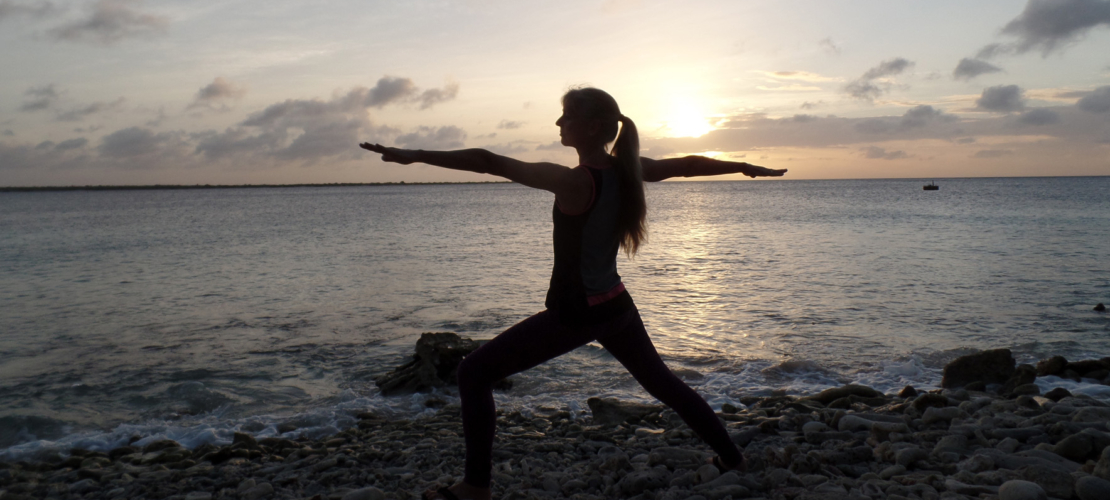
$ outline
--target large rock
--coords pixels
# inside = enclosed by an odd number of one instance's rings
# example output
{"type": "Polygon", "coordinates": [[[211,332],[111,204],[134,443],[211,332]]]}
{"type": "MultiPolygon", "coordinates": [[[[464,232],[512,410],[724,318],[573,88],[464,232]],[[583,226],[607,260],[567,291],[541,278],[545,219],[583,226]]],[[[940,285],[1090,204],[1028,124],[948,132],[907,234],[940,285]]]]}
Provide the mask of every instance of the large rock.
{"type": "Polygon", "coordinates": [[[1037,376],[1061,375],[1066,368],[1067,368],[1068,362],[1064,356],[1054,356],[1050,358],[1038,361],[1036,368],[1037,376]]]}
{"type": "Polygon", "coordinates": [[[801,398],[804,400],[812,400],[827,405],[833,401],[851,396],[857,396],[865,398],[878,398],[883,397],[883,393],[868,387],[859,385],[848,385],[841,387],[827,389],[817,394],[801,398]]]}
{"type": "MultiPolygon", "coordinates": [[[[457,384],[457,367],[464,357],[475,350],[480,346],[479,342],[448,332],[430,333],[422,333],[416,345],[412,361],[398,367],[374,380],[383,395],[404,394],[427,391],[436,387],[453,386],[457,384]]],[[[502,379],[495,387],[506,388],[511,387],[511,382],[502,379]]]]}
{"type": "Polygon", "coordinates": [[[985,383],[1006,383],[1015,373],[1016,363],[1009,349],[995,349],[960,357],[944,366],[941,386],[945,388],[961,387],[972,382],[981,381],[985,383]]]}
{"type": "Polygon", "coordinates": [[[625,402],[612,398],[603,398],[591,397],[586,401],[592,413],[595,424],[610,425],[616,425],[631,419],[641,419],[646,416],[664,409],[664,406],[642,404],[631,402],[625,402]]]}

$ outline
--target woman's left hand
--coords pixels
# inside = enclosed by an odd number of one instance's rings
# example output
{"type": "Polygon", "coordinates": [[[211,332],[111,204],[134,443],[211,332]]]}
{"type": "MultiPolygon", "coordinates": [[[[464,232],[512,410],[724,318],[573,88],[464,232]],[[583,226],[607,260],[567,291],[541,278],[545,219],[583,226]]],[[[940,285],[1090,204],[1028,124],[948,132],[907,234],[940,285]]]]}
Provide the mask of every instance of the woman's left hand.
{"type": "Polygon", "coordinates": [[[754,165],[750,165],[741,172],[745,175],[752,178],[761,177],[782,177],[787,171],[787,169],[771,169],[754,165]]]}
{"type": "Polygon", "coordinates": [[[361,143],[359,147],[373,152],[381,154],[382,161],[391,162],[407,165],[417,161],[414,157],[414,151],[390,147],[383,146],[379,144],[361,143]]]}

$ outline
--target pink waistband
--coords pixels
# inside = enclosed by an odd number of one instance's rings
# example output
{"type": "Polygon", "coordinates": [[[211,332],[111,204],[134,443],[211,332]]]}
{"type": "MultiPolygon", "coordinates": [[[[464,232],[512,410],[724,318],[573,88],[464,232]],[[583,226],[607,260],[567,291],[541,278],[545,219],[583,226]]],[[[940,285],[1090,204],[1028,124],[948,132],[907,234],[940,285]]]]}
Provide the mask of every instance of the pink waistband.
{"type": "Polygon", "coordinates": [[[594,306],[603,303],[616,297],[626,290],[623,283],[620,283],[608,291],[601,294],[593,295],[587,297],[588,306],[594,306]]]}

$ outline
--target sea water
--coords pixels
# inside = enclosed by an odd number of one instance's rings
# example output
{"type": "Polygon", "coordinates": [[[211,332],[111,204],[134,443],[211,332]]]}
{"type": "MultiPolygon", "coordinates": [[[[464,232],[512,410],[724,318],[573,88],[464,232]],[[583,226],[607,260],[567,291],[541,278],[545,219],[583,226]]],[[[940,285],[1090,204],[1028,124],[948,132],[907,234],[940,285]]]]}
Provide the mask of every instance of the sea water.
{"type": "MultiPolygon", "coordinates": [[[[27,192],[0,193],[0,458],[17,458],[52,449],[113,447],[137,436],[150,440],[168,437],[190,445],[229,442],[232,432],[322,436],[353,424],[355,413],[368,409],[404,418],[421,418],[429,400],[458,401],[453,390],[382,398],[372,380],[408,359],[421,332],[446,331],[485,340],[542,308],[551,261],[551,195],[514,184],[466,184],[226,189],[27,192]]],[[[939,179],[940,191],[923,191],[918,180],[671,182],[648,185],[649,242],[633,260],[621,256],[617,265],[665,362],[717,408],[747,395],[804,394],[847,383],[861,383],[892,394],[906,385],[936,389],[945,362],[979,349],[1010,348],[1021,363],[1060,354],[1072,360],[1110,356],[1110,316],[1091,311],[1096,302],[1110,302],[1110,178],[939,179]]],[[[513,378],[514,389],[496,395],[501,408],[581,410],[592,395],[651,401],[604,348],[593,343],[513,378]]],[[[1108,386],[1045,377],[1037,382],[1110,400],[1108,386]]]]}

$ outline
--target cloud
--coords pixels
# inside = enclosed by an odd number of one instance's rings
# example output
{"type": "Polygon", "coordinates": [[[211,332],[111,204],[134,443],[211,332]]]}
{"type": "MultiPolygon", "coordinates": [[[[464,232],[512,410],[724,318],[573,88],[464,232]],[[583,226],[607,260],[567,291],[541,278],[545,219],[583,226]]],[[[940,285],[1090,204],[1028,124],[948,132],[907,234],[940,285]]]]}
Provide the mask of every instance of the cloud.
{"type": "Polygon", "coordinates": [[[48,33],[57,40],[77,42],[91,42],[106,45],[114,43],[125,38],[149,36],[164,33],[168,24],[168,18],[142,12],[135,8],[142,0],[97,0],[82,19],[51,29],[48,33]]]}
{"type": "Polygon", "coordinates": [[[19,110],[25,112],[31,112],[48,109],[60,96],[54,84],[39,86],[30,88],[23,94],[29,98],[20,105],[19,110]]]}
{"type": "Polygon", "coordinates": [[[74,139],[69,139],[57,144],[55,147],[56,150],[61,151],[77,149],[81,148],[88,144],[89,141],[85,138],[76,138],[74,139]]]}
{"type": "Polygon", "coordinates": [[[953,79],[968,81],[980,75],[990,73],[1001,72],[1002,69],[987,62],[980,59],[962,58],[953,72],[953,79]]]}
{"type": "Polygon", "coordinates": [[[844,87],[845,92],[856,99],[872,101],[879,97],[890,88],[890,83],[877,84],[873,81],[900,74],[915,64],[913,62],[900,57],[882,62],[877,66],[869,69],[859,78],[851,82],[844,87]]]}
{"type": "Polygon", "coordinates": [[[879,159],[888,160],[903,159],[911,157],[906,152],[901,150],[893,151],[888,151],[884,148],[873,146],[860,148],[866,158],[871,159],[879,159]]]}
{"type": "Polygon", "coordinates": [[[188,107],[190,109],[198,107],[207,107],[216,109],[219,103],[219,109],[224,110],[229,109],[226,104],[220,104],[229,100],[238,100],[245,96],[246,89],[221,77],[216,77],[213,82],[199,89],[192,102],[188,107]]]}
{"type": "Polygon", "coordinates": [[[813,102],[805,101],[799,108],[808,110],[823,106],[826,103],[823,101],[819,101],[813,102]]]}
{"type": "MultiPolygon", "coordinates": [[[[422,110],[430,102],[409,78],[384,76],[372,88],[356,87],[345,93],[333,95],[330,100],[310,99],[289,99],[269,106],[249,116],[237,125],[221,132],[211,131],[195,134],[196,152],[213,161],[243,157],[276,160],[314,162],[328,158],[343,159],[358,159],[362,153],[355,146],[360,142],[384,142],[395,139],[399,145],[426,149],[460,147],[467,136],[463,130],[452,126],[436,128],[422,127],[409,134],[401,135],[401,131],[391,127],[375,125],[370,119],[367,109],[402,103],[419,103],[422,110]]],[[[443,89],[436,89],[442,96],[457,94],[457,84],[450,84],[443,89]]]]}
{"type": "Polygon", "coordinates": [[[48,1],[38,1],[29,4],[23,3],[17,3],[10,0],[0,0],[0,22],[7,18],[13,18],[21,16],[32,17],[43,17],[53,13],[57,10],[54,4],[48,1]]]}
{"type": "Polygon", "coordinates": [[[391,103],[399,101],[410,97],[417,92],[417,88],[411,79],[387,76],[383,76],[368,93],[365,102],[366,106],[380,108],[391,103]]]}
{"type": "Polygon", "coordinates": [[[1110,1],[1102,0],[1030,0],[1021,14],[1002,29],[1003,34],[1017,37],[1013,49],[1021,53],[1038,49],[1045,55],[1079,40],[1090,30],[1101,25],[1110,25],[1110,1]]]}
{"type": "Polygon", "coordinates": [[[1018,122],[1024,125],[1041,126],[1060,122],[1060,114],[1044,108],[1038,108],[1027,111],[1018,117],[1018,122]]]}
{"type": "Polygon", "coordinates": [[[1015,154],[1013,150],[1003,149],[989,149],[987,150],[980,150],[970,156],[971,158],[984,159],[998,158],[1015,154]]]}
{"type": "Polygon", "coordinates": [[[112,111],[120,109],[126,101],[122,96],[116,100],[111,102],[97,102],[81,107],[62,112],[57,115],[56,119],[60,121],[79,121],[89,116],[105,111],[112,111]]]}
{"type": "Polygon", "coordinates": [[[152,155],[160,150],[160,147],[172,139],[172,134],[157,134],[147,128],[130,127],[115,132],[104,137],[98,149],[102,155],[114,158],[129,158],[152,155]]]}
{"type": "Polygon", "coordinates": [[[553,141],[552,143],[539,145],[534,149],[538,151],[543,151],[562,150],[565,146],[562,145],[560,141],[553,141]]]}
{"type": "Polygon", "coordinates": [[[764,76],[776,80],[784,80],[814,82],[820,82],[841,81],[841,78],[829,77],[814,73],[803,71],[754,71],[764,76]]]}
{"type": "Polygon", "coordinates": [[[457,95],[460,86],[454,82],[450,82],[441,89],[429,89],[421,92],[411,79],[398,77],[384,76],[378,81],[374,87],[367,92],[365,99],[365,106],[380,108],[390,104],[408,102],[415,102],[420,104],[420,109],[428,109],[436,104],[454,99],[457,95]]]}
{"type": "Polygon", "coordinates": [[[940,110],[938,110],[929,105],[919,105],[907,111],[899,122],[900,127],[905,128],[910,128],[923,127],[933,120],[938,120],[951,121],[957,118],[953,115],[947,114],[940,110]]]}
{"type": "Polygon", "coordinates": [[[518,129],[524,125],[524,122],[516,121],[503,120],[495,127],[498,129],[518,129]]]}
{"type": "Polygon", "coordinates": [[[832,37],[826,37],[818,42],[818,45],[827,53],[831,55],[840,55],[841,51],[840,47],[830,38],[832,37]]]}
{"type": "Polygon", "coordinates": [[[976,103],[978,109],[997,112],[1011,112],[1018,111],[1024,108],[1022,90],[1016,85],[1000,85],[986,88],[976,103]]]}
{"type": "Polygon", "coordinates": [[[415,149],[455,149],[463,147],[467,136],[466,132],[459,128],[454,126],[431,127],[421,126],[411,133],[400,135],[395,140],[397,144],[406,148],[415,149]]]}
{"type": "Polygon", "coordinates": [[[1105,113],[1110,111],[1110,86],[1103,86],[1097,88],[1092,92],[1079,100],[1076,105],[1081,110],[1092,113],[1105,113]]]}
{"type": "Polygon", "coordinates": [[[956,143],[961,144],[969,144],[977,142],[975,141],[977,140],[973,137],[963,137],[965,138],[960,138],[955,140],[956,143]]]}

